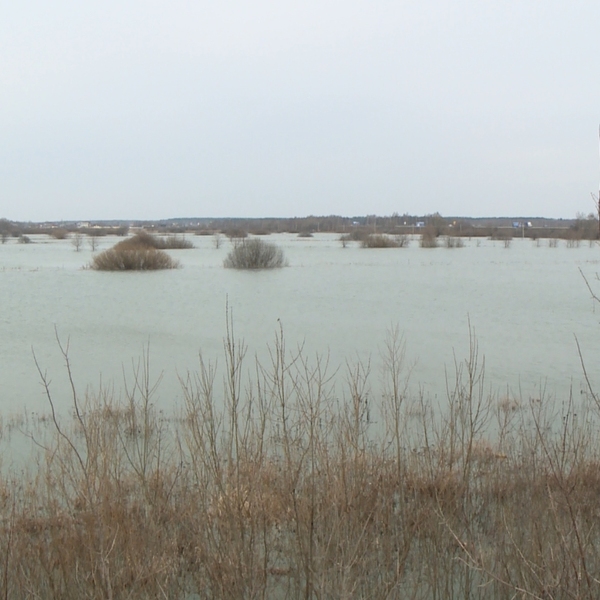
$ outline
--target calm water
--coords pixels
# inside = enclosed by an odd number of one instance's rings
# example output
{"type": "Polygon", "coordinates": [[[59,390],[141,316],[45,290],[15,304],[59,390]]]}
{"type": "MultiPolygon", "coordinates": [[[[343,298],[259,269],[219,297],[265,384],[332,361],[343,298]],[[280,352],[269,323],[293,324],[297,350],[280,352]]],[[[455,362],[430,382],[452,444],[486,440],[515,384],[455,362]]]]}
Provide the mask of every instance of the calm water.
{"type": "MultiPolygon", "coordinates": [[[[454,372],[454,359],[468,356],[470,322],[486,360],[486,381],[499,394],[538,395],[541,390],[562,399],[572,385],[578,395],[583,377],[574,336],[579,339],[591,376],[598,381],[600,314],[595,308],[578,268],[592,280],[599,269],[600,247],[583,244],[579,248],[548,247],[548,241],[514,240],[508,249],[503,242],[466,240],[464,249],[421,249],[415,240],[407,249],[362,249],[353,244],[343,249],[335,235],[320,234],[309,240],[283,234],[266,238],[283,246],[291,266],[277,271],[239,272],[221,267],[231,244],[226,241],[216,250],[211,237],[192,237],[197,249],[172,252],[183,264],[183,269],[151,273],[100,273],[84,268],[92,256],[88,247],[77,253],[70,242],[38,237],[28,246],[11,241],[0,248],[0,415],[48,410],[33,360],[32,349],[51,380],[57,406],[68,407],[65,366],[55,340],[55,327],[64,343],[69,339],[74,376],[80,392],[97,387],[101,379],[121,390],[123,378],[148,344],[154,376],[164,375],[156,401],[167,408],[182,397],[176,376],[196,367],[198,354],[221,361],[227,300],[232,308],[236,334],[248,344],[248,355],[264,358],[281,321],[289,347],[304,342],[307,353],[329,354],[331,365],[344,367],[345,363],[371,359],[374,383],[380,368],[380,353],[387,330],[396,325],[405,338],[407,362],[412,368],[411,387],[434,397],[444,392],[446,372],[454,372]]],[[[101,238],[100,250],[115,244],[116,238],[101,238]]]]}

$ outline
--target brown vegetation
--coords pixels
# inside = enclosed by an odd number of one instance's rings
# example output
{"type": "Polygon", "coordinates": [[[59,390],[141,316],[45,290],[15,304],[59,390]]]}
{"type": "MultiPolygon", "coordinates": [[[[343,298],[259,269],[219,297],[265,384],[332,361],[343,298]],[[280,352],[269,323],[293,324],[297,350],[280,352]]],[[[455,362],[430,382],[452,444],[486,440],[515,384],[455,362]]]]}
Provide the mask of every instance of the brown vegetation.
{"type": "Polygon", "coordinates": [[[243,239],[235,243],[232,249],[224,260],[224,266],[228,268],[252,270],[280,268],[286,266],[287,263],[282,249],[275,245],[265,242],[258,238],[252,238],[250,239],[243,239]]]}
{"type": "Polygon", "coordinates": [[[179,267],[179,263],[165,252],[157,247],[165,243],[163,239],[143,232],[132,237],[121,241],[111,248],[100,253],[92,258],[91,268],[95,270],[108,271],[153,270],[171,269],[179,267]]]}
{"type": "MultiPolygon", "coordinates": [[[[53,411],[54,436],[45,440],[36,469],[14,479],[5,474],[0,481],[0,584],[4,598],[304,598],[364,598],[595,599],[600,593],[600,539],[598,508],[600,493],[600,447],[593,419],[569,403],[561,414],[551,414],[543,399],[521,401],[487,397],[474,340],[467,360],[459,366],[445,406],[407,397],[403,371],[403,349],[396,334],[388,336],[384,358],[386,369],[378,404],[370,397],[368,368],[360,364],[348,369],[346,389],[337,388],[325,363],[287,352],[282,334],[277,336],[269,365],[257,364],[253,379],[244,379],[246,347],[229,333],[225,340],[224,383],[216,367],[201,360],[199,370],[181,380],[185,402],[180,416],[167,420],[157,410],[147,360],[142,360],[122,405],[102,391],[82,405],[74,391],[72,423],[59,419],[53,411]]],[[[40,368],[48,399],[52,403],[48,380],[40,368]]]]}
{"type": "Polygon", "coordinates": [[[423,228],[420,243],[421,248],[434,248],[438,247],[438,242],[437,237],[438,235],[436,227],[428,225],[423,228]]]}
{"type": "Polygon", "coordinates": [[[182,235],[177,234],[164,236],[157,236],[142,230],[138,232],[133,236],[119,243],[123,244],[140,245],[158,250],[175,249],[190,249],[194,247],[193,243],[182,235]]]}
{"type": "Polygon", "coordinates": [[[91,265],[91,269],[103,271],[154,270],[170,269],[177,268],[180,264],[163,251],[141,246],[127,246],[119,247],[118,246],[108,249],[93,257],[91,265]]]}
{"type": "Polygon", "coordinates": [[[69,232],[67,229],[63,228],[53,228],[49,230],[49,235],[55,239],[61,240],[65,239],[69,236],[69,232]]]}
{"type": "Polygon", "coordinates": [[[224,230],[221,232],[229,238],[233,240],[238,239],[244,239],[249,235],[245,229],[237,228],[229,228],[224,230]]]}

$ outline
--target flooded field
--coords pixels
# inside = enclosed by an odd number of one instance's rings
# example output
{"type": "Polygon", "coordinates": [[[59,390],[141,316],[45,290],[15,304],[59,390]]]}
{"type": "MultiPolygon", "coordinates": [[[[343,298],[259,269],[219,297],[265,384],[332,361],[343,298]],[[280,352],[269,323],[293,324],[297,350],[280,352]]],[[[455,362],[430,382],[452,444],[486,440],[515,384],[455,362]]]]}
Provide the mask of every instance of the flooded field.
{"type": "Polygon", "coordinates": [[[590,245],[549,247],[548,242],[466,240],[463,248],[422,249],[414,239],[409,248],[381,249],[343,248],[335,236],[318,235],[308,239],[284,235],[269,237],[285,250],[290,266],[275,271],[245,272],[222,268],[229,242],[216,249],[211,238],[195,237],[196,249],[174,252],[183,268],[159,272],[101,273],[89,269],[90,249],[75,252],[71,243],[37,239],[33,245],[1,245],[0,438],[3,458],[0,473],[0,577],[7,598],[118,598],[431,598],[597,597],[600,568],[598,401],[591,400],[583,377],[582,356],[593,388],[597,380],[599,316],[582,272],[595,290],[599,248],[590,245]],[[79,404],[75,404],[59,340],[68,358],[79,404]],[[58,413],[51,417],[48,390],[58,413]]]}
{"type": "MultiPolygon", "coordinates": [[[[456,362],[465,359],[469,350],[469,327],[474,331],[486,368],[486,380],[491,390],[501,396],[567,396],[571,387],[579,394],[583,380],[576,339],[589,366],[598,365],[600,318],[579,269],[594,283],[600,260],[600,247],[585,242],[576,248],[515,238],[507,248],[502,241],[465,239],[465,247],[424,249],[414,239],[407,249],[364,249],[353,243],[344,249],[335,235],[319,234],[307,239],[285,234],[266,237],[284,249],[290,266],[274,271],[242,272],[223,268],[223,260],[232,245],[226,239],[217,250],[211,237],[190,236],[197,248],[171,252],[183,264],[181,269],[149,273],[103,273],[87,269],[92,253],[87,244],[77,253],[70,241],[41,236],[25,246],[12,241],[0,247],[0,381],[0,412],[5,415],[23,411],[47,411],[48,406],[32,356],[48,374],[59,410],[69,406],[68,381],[54,331],[69,348],[75,382],[82,394],[87,386],[112,385],[119,391],[132,366],[148,347],[153,377],[163,376],[156,400],[165,410],[182,399],[178,377],[197,367],[199,352],[207,360],[222,360],[227,305],[232,313],[236,336],[248,344],[247,367],[252,372],[254,355],[268,363],[270,346],[281,325],[289,350],[301,344],[308,356],[328,357],[331,371],[344,378],[347,363],[370,362],[374,390],[381,366],[381,351],[387,332],[397,327],[406,345],[405,365],[411,391],[433,397],[445,394],[447,378],[452,379],[456,362]]],[[[112,245],[119,238],[101,238],[99,251],[112,245]]]]}

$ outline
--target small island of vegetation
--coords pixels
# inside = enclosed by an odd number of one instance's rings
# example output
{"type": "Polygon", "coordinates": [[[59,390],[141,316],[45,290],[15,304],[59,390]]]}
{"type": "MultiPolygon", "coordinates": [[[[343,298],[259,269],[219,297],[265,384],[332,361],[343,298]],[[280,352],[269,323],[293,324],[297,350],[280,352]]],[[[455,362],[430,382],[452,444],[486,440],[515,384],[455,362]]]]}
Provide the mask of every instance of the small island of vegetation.
{"type": "Polygon", "coordinates": [[[167,253],[164,249],[178,249],[193,248],[191,242],[180,236],[158,237],[150,234],[142,230],[132,237],[121,241],[111,248],[93,257],[91,265],[91,269],[105,271],[154,270],[179,268],[180,264],[167,253]]]}

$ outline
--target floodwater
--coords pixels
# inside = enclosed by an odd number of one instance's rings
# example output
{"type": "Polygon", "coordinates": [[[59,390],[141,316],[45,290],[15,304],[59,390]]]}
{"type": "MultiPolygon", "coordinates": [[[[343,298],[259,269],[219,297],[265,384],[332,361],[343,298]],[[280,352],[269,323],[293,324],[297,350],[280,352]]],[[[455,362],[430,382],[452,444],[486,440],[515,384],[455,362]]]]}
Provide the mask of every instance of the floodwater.
{"type": "MultiPolygon", "coordinates": [[[[478,342],[480,358],[484,357],[487,387],[500,396],[567,398],[570,388],[578,395],[584,384],[577,339],[591,379],[600,386],[599,362],[600,306],[596,307],[579,269],[600,295],[600,282],[595,280],[600,262],[600,247],[583,242],[579,247],[567,247],[565,240],[550,248],[548,240],[514,239],[508,248],[502,241],[467,239],[463,248],[422,249],[414,239],[407,249],[362,249],[354,242],[343,248],[336,235],[316,234],[312,239],[283,234],[264,238],[283,247],[290,266],[274,271],[243,272],[226,269],[221,265],[231,246],[226,238],[218,249],[211,237],[189,236],[197,248],[170,252],[183,264],[181,269],[156,272],[104,273],[87,269],[93,252],[86,245],[77,253],[70,242],[32,236],[33,244],[23,245],[12,239],[0,248],[0,415],[49,412],[33,356],[51,381],[50,389],[59,411],[70,407],[67,373],[55,335],[67,345],[77,392],[112,385],[119,395],[125,377],[131,381],[132,367],[148,347],[153,378],[163,377],[155,399],[164,410],[181,403],[182,394],[178,377],[198,366],[198,353],[222,365],[227,305],[232,313],[236,337],[242,338],[248,347],[246,368],[252,374],[255,355],[264,362],[281,325],[290,350],[303,343],[306,355],[328,357],[331,370],[342,380],[347,372],[346,363],[371,360],[373,394],[377,392],[385,335],[396,326],[406,345],[406,370],[410,372],[409,389],[433,398],[445,392],[447,379],[452,380],[455,362],[468,357],[470,328],[478,342]]],[[[100,238],[99,251],[113,245],[118,238],[100,238]]]]}

